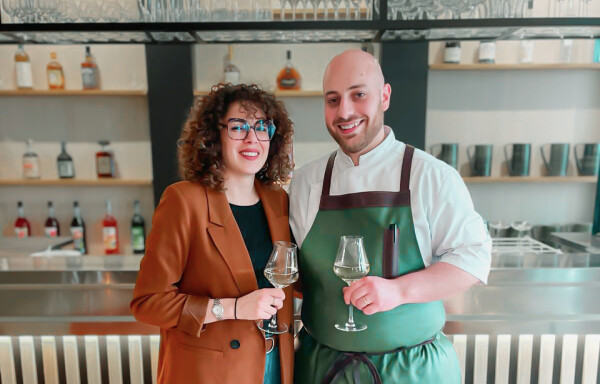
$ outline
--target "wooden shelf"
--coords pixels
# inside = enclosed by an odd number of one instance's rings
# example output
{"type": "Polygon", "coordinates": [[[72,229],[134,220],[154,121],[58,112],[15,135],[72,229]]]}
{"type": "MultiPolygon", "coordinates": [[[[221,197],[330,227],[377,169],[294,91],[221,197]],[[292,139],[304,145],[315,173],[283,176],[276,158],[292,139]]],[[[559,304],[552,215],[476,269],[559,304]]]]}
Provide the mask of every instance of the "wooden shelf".
{"type": "Polygon", "coordinates": [[[137,96],[147,96],[147,90],[35,90],[22,90],[0,90],[0,96],[137,96]]]}
{"type": "Polygon", "coordinates": [[[136,180],[114,179],[106,178],[108,179],[32,179],[28,180],[22,179],[10,179],[0,180],[0,186],[152,186],[152,180],[142,180],[144,179],[136,180]]]}
{"type": "Polygon", "coordinates": [[[596,183],[598,179],[594,176],[565,176],[567,177],[547,176],[521,177],[501,176],[503,177],[463,177],[464,182],[468,184],[474,184],[478,183],[482,184],[493,183],[596,183]]]}
{"type": "MultiPolygon", "coordinates": [[[[273,93],[278,97],[322,97],[323,95],[322,90],[288,90],[282,91],[284,90],[277,90],[273,93]]],[[[208,94],[208,91],[194,91],[194,96],[203,96],[208,94]]]]}
{"type": "Polygon", "coordinates": [[[580,64],[575,63],[571,64],[434,64],[430,65],[429,70],[464,71],[484,71],[513,70],[600,70],[600,63],[582,63],[580,64]]]}

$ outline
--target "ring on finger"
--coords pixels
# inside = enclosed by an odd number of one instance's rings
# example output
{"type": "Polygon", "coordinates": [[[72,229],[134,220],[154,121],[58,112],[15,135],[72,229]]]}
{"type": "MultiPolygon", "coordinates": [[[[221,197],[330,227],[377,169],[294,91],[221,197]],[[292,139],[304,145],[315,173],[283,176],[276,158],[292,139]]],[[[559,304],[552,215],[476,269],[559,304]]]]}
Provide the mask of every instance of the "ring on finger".
{"type": "Polygon", "coordinates": [[[276,302],[276,298],[274,297],[273,296],[273,301],[271,305],[274,306],[275,306],[276,302]]]}
{"type": "Polygon", "coordinates": [[[367,298],[367,296],[363,296],[362,299],[363,302],[365,306],[368,306],[370,303],[367,298]]]}

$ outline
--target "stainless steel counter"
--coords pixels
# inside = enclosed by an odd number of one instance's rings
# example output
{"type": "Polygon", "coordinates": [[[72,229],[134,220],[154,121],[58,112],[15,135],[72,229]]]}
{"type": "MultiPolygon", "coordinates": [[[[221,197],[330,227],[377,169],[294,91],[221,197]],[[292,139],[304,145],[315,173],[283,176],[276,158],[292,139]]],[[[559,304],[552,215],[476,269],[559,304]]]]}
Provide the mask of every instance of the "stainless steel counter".
{"type": "Polygon", "coordinates": [[[13,335],[22,334],[40,335],[45,334],[124,334],[135,333],[139,334],[158,333],[158,328],[136,322],[130,313],[129,306],[140,263],[141,256],[91,256],[69,257],[0,257],[0,333],[13,335]]]}
{"type": "MultiPolygon", "coordinates": [[[[141,256],[84,256],[80,257],[22,257],[0,258],[0,334],[50,334],[155,333],[158,329],[137,323],[130,314],[129,306],[141,256]]],[[[447,333],[519,334],[570,333],[580,334],[600,332],[600,307],[598,297],[600,290],[600,254],[534,254],[526,253],[494,255],[488,285],[475,286],[465,293],[447,301],[447,333]]]]}

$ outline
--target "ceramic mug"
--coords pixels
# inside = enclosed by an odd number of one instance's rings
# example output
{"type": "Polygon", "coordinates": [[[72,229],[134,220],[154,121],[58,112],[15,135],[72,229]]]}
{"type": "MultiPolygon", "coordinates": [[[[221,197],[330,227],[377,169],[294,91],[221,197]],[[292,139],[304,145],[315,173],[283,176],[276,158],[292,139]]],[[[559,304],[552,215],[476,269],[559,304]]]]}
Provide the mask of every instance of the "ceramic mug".
{"type": "Polygon", "coordinates": [[[445,162],[457,170],[458,160],[458,143],[442,143],[440,144],[435,144],[430,147],[430,153],[439,159],[445,162]],[[437,147],[441,149],[439,153],[435,156],[434,152],[437,147]]]}
{"type": "Polygon", "coordinates": [[[600,143],[581,143],[575,145],[574,149],[574,153],[577,167],[580,175],[585,176],[594,176],[598,174],[600,166],[600,143]],[[583,145],[583,156],[580,157],[578,154],[578,149],[582,147],[583,145]]]}
{"type": "Polygon", "coordinates": [[[491,168],[493,149],[493,145],[489,144],[479,144],[467,147],[467,154],[469,161],[472,176],[480,176],[489,177],[491,173],[491,168]]]}
{"type": "Polygon", "coordinates": [[[566,176],[567,172],[569,155],[570,148],[570,144],[566,143],[554,143],[550,144],[541,145],[540,149],[542,156],[543,161],[546,167],[548,176],[566,176]],[[548,145],[550,148],[550,155],[548,159],[544,150],[548,145]]]}
{"type": "Polygon", "coordinates": [[[511,144],[506,144],[503,149],[504,149],[504,153],[507,163],[510,176],[528,176],[530,171],[531,145],[530,143],[513,143],[511,144]],[[512,145],[512,156],[509,158],[507,148],[512,145]]]}

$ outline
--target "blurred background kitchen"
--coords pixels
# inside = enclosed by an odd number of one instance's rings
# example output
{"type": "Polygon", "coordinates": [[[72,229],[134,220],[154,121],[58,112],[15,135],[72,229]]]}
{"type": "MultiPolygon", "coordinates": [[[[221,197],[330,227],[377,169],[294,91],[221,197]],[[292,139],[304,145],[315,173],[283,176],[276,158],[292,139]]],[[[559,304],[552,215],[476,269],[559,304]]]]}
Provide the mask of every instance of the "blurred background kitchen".
{"type": "Polygon", "coordinates": [[[593,0],[511,1],[369,1],[194,1],[190,2],[65,0],[31,3],[3,0],[0,31],[0,335],[0,382],[4,383],[150,383],[156,381],[157,329],[134,322],[128,306],[155,205],[166,186],[176,181],[176,141],[193,100],[220,82],[253,83],[275,92],[284,101],[294,123],[294,160],[297,168],[336,149],[324,125],[321,79],[327,62],[348,47],[368,50],[380,61],[387,81],[392,85],[392,106],[384,117],[399,139],[430,152],[458,169],[494,239],[492,270],[488,286],[478,286],[446,303],[448,318],[446,329],[458,352],[465,383],[597,383],[599,379],[600,313],[597,297],[600,286],[600,244],[595,243],[600,226],[598,176],[600,165],[600,47],[600,3],[593,0]],[[250,21],[250,27],[236,29],[235,22],[250,21]]]}

